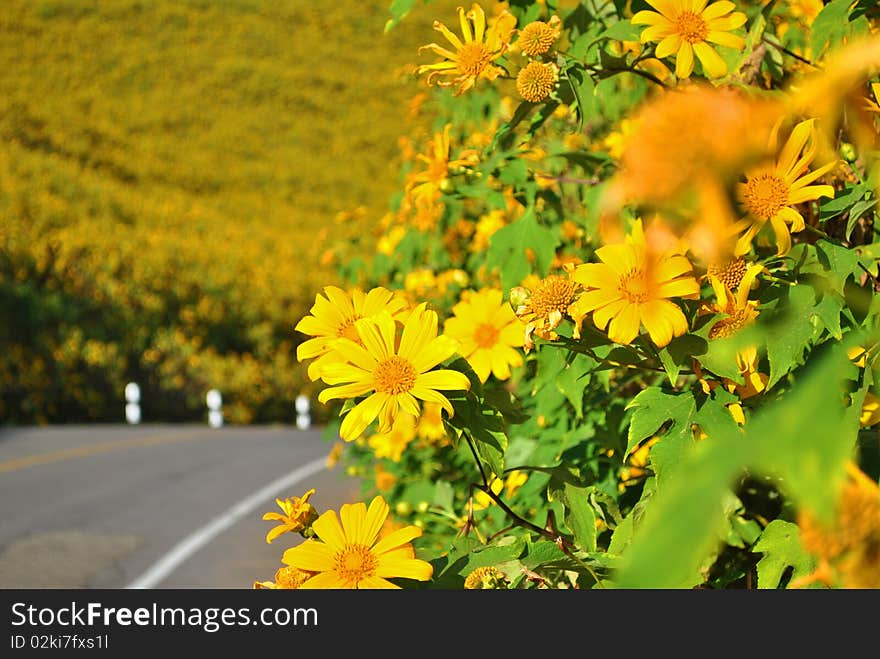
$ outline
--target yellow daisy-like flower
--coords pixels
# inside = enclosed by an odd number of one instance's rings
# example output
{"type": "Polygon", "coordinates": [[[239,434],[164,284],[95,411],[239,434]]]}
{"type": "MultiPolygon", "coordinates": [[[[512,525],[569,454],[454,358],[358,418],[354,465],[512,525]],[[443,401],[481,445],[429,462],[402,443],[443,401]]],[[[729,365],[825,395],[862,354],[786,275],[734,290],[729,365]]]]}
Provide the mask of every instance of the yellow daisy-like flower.
{"type": "Polygon", "coordinates": [[[439,86],[447,86],[458,85],[454,95],[460,95],[474,86],[477,80],[481,78],[493,80],[505,72],[493,63],[507,51],[510,39],[515,28],[516,18],[506,10],[499,15],[491,27],[487,31],[485,11],[475,2],[466,14],[463,8],[458,8],[462,39],[458,37],[439,21],[434,21],[434,28],[443,34],[455,50],[432,43],[422,47],[418,50],[430,50],[444,59],[437,63],[418,66],[417,73],[420,75],[428,71],[427,81],[429,85],[435,82],[439,86]],[[441,76],[451,79],[436,81],[441,76]]]}
{"type": "Polygon", "coordinates": [[[630,21],[636,25],[649,25],[640,35],[641,43],[658,42],[655,53],[659,59],[676,54],[676,77],[688,78],[693,72],[695,54],[700,61],[708,78],[720,78],[727,74],[729,68],[710,43],[742,50],[745,46],[745,39],[730,32],[743,26],[747,20],[746,14],[734,10],[737,6],[732,2],[723,0],[706,5],[708,0],[646,0],[656,11],[645,10],[637,12],[630,21]]]}
{"type": "MultiPolygon", "coordinates": [[[[744,231],[737,241],[734,251],[738,256],[747,253],[755,236],[769,222],[775,234],[778,255],[786,255],[791,247],[791,234],[805,229],[805,219],[794,207],[798,204],[834,196],[834,188],[829,185],[812,185],[815,181],[829,172],[838,164],[834,160],[810,172],[810,167],[817,154],[817,138],[814,118],[797,124],[773,163],[754,168],[746,174],[746,181],[737,185],[737,197],[749,216],[733,224],[732,231],[736,235],[744,231]]],[[[772,145],[777,142],[778,130],[774,130],[771,140],[772,145]]]]}
{"type": "Polygon", "coordinates": [[[269,531],[266,537],[266,542],[270,543],[280,535],[286,532],[297,532],[307,527],[317,516],[317,511],[307,500],[316,492],[313,487],[301,497],[295,497],[282,500],[276,498],[276,503],[283,513],[268,512],[263,515],[262,519],[266,521],[277,521],[281,523],[269,531]]]}
{"type": "Polygon", "coordinates": [[[717,300],[716,304],[708,306],[708,311],[727,315],[711,327],[708,335],[710,339],[730,337],[744,327],[752,323],[758,315],[756,308],[758,303],[748,299],[751,287],[758,274],[764,270],[763,266],[759,264],[753,264],[746,267],[745,272],[737,285],[736,293],[733,293],[730,287],[712,274],[708,276],[717,300]]]}
{"type": "Polygon", "coordinates": [[[547,99],[555,87],[558,79],[558,69],[555,64],[532,61],[519,72],[516,83],[517,90],[522,98],[532,103],[538,103],[547,99]]]}
{"type": "Polygon", "coordinates": [[[452,125],[446,124],[442,132],[436,133],[428,145],[426,152],[417,154],[416,159],[424,164],[426,168],[409,176],[405,188],[406,194],[417,198],[421,197],[431,199],[442,190],[442,187],[450,175],[450,169],[472,166],[478,162],[478,154],[476,150],[470,149],[462,151],[459,158],[450,159],[451,143],[450,133],[452,125]]]}
{"type": "Polygon", "coordinates": [[[684,255],[648,249],[641,221],[637,221],[624,243],[605,245],[595,251],[602,263],[588,263],[575,267],[571,277],[587,289],[572,306],[571,314],[578,322],[590,312],[595,326],[604,331],[607,325],[609,338],[617,343],[629,344],[636,338],[642,325],[646,328],[651,339],[658,347],[664,347],[675,337],[682,335],[688,331],[688,323],[681,309],[667,298],[679,297],[698,298],[700,286],[691,274],[692,265],[684,255]]]}
{"type": "Polygon", "coordinates": [[[395,462],[399,462],[404,451],[416,435],[416,418],[409,414],[402,413],[397,416],[389,431],[375,434],[369,438],[368,443],[377,458],[388,458],[395,462]]]}
{"type": "Polygon", "coordinates": [[[421,303],[411,314],[404,325],[402,335],[398,338],[394,319],[386,310],[372,318],[357,320],[355,326],[360,343],[347,338],[339,339],[335,347],[342,360],[327,365],[320,375],[326,384],[335,385],[320,392],[319,401],[323,403],[333,399],[348,399],[370,394],[347,413],[340,427],[340,436],[347,441],[355,440],[375,420],[379,417],[379,432],[387,431],[401,409],[417,418],[420,413],[417,399],[439,403],[451,417],[453,413],[452,403],[439,391],[468,389],[471,383],[463,373],[447,369],[431,370],[456,352],[457,346],[452,339],[438,334],[438,315],[421,303]]]}
{"type": "Polygon", "coordinates": [[[342,505],[338,517],[334,510],[325,511],[312,525],[318,539],[310,539],[286,551],[283,560],[287,565],[317,573],[300,586],[304,589],[394,589],[399,587],[387,579],[400,578],[428,581],[434,573],[430,563],[416,558],[411,542],[423,533],[417,526],[406,526],[379,539],[380,531],[389,514],[389,507],[381,496],[376,496],[371,502],[369,508],[362,502],[342,505]]]}
{"type": "Polygon", "coordinates": [[[276,571],[273,581],[254,582],[253,589],[297,589],[301,587],[303,583],[312,577],[316,573],[301,570],[291,566],[283,566],[276,571]]]}
{"type": "Polygon", "coordinates": [[[547,54],[561,34],[562,22],[559,16],[554,15],[547,22],[541,21],[534,21],[518,31],[519,35],[514,47],[527,56],[534,57],[547,54]]]}
{"type": "Polygon", "coordinates": [[[401,297],[382,287],[377,287],[364,294],[359,288],[347,292],[335,286],[326,286],[324,290],[324,296],[318,294],[308,316],[301,319],[294,329],[315,338],[306,340],[297,347],[297,359],[301,361],[307,359],[317,357],[308,367],[308,376],[313,380],[318,379],[323,366],[337,359],[332,350],[334,343],[340,338],[346,338],[356,342],[361,341],[353,326],[358,319],[372,317],[385,310],[397,320],[403,320],[408,310],[408,303],[401,297]]]}
{"type": "Polygon", "coordinates": [[[512,367],[522,366],[522,356],[515,348],[521,347],[523,342],[522,327],[510,306],[504,302],[502,292],[497,289],[483,289],[465,296],[452,308],[453,316],[444,322],[444,334],[460,342],[459,353],[466,359],[482,382],[486,382],[491,373],[499,380],[510,379],[512,367]]]}
{"type": "Polygon", "coordinates": [[[442,409],[440,405],[436,403],[424,403],[422,413],[417,425],[416,432],[419,438],[429,443],[438,443],[447,438],[447,434],[442,417],[442,409]]]}
{"type": "Polygon", "coordinates": [[[560,325],[565,314],[567,314],[580,289],[580,285],[568,277],[559,275],[551,275],[539,280],[528,289],[524,287],[516,287],[511,292],[511,303],[516,305],[515,315],[526,324],[523,346],[527,352],[535,346],[532,336],[534,335],[546,340],[555,340],[558,336],[554,329],[560,325]]]}

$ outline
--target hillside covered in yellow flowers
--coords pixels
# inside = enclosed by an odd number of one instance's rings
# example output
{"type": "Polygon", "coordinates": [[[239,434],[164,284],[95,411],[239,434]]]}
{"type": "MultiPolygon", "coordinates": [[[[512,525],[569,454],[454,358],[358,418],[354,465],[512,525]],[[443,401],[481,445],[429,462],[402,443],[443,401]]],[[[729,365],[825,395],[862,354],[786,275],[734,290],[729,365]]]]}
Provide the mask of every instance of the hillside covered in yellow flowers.
{"type": "Polygon", "coordinates": [[[289,421],[294,397],[307,385],[295,357],[295,322],[306,313],[318,289],[334,278],[326,247],[347,232],[360,231],[382,214],[399,182],[398,136],[414,121],[411,100],[419,92],[410,75],[421,45],[433,39],[430,20],[420,5],[402,25],[383,35],[388,4],[340,0],[329,5],[246,0],[79,0],[5,0],[0,21],[0,369],[0,424],[122,419],[124,383],[133,380],[141,385],[144,420],[200,419],[206,389],[221,388],[229,422],[289,421]]]}

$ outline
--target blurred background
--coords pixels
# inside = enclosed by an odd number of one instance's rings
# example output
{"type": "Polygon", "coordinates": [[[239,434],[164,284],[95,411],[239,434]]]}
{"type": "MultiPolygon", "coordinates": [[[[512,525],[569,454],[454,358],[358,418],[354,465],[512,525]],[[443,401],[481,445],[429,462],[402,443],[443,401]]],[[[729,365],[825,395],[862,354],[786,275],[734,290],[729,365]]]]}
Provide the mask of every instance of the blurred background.
{"type": "MultiPolygon", "coordinates": [[[[293,329],[323,286],[335,282],[334,242],[369,232],[399,185],[399,135],[429,128],[428,116],[419,110],[424,91],[412,75],[420,45],[434,41],[433,17],[454,18],[454,2],[417,3],[405,21],[385,34],[390,3],[343,0],[330,3],[280,0],[3,0],[0,16],[0,496],[0,587],[125,586],[178,540],[251,493],[303,464],[318,464],[330,446],[315,428],[297,433],[295,398],[314,394],[294,354],[300,337],[293,329]],[[206,394],[212,388],[222,393],[223,429],[207,429],[206,394]],[[126,383],[138,384],[140,426],[125,426],[126,383]]],[[[264,543],[269,524],[258,518],[275,503],[244,515],[244,528],[190,564],[185,576],[151,585],[251,586],[252,579],[270,579],[284,549],[264,543]]],[[[319,509],[353,497],[354,482],[322,472],[325,485],[313,500],[319,509]]],[[[300,496],[307,486],[297,483],[282,496],[300,496]]],[[[323,410],[313,405],[310,420],[320,426],[323,410]]]]}

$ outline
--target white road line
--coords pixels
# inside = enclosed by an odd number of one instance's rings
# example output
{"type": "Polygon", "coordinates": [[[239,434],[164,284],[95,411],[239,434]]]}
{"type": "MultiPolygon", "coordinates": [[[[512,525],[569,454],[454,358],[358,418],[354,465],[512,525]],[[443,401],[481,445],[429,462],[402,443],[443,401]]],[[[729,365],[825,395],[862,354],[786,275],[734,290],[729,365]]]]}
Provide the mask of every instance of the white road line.
{"type": "Polygon", "coordinates": [[[126,589],[147,589],[154,588],[191,556],[225,530],[235,524],[238,520],[252,512],[269,499],[278,495],[281,491],[289,489],[301,481],[326,468],[326,456],[312,461],[273,481],[224,512],[188,536],[174,547],[143,574],[128,585],[126,589]]]}

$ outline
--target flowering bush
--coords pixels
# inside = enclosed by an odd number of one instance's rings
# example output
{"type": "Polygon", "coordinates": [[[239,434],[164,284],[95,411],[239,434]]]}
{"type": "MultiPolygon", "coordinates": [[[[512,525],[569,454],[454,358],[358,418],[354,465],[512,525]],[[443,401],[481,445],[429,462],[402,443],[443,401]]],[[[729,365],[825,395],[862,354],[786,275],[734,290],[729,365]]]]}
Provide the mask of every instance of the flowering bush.
{"type": "MultiPolygon", "coordinates": [[[[285,567],[320,575],[274,583],[321,587],[525,588],[696,587],[705,588],[880,587],[880,451],[875,377],[878,356],[876,210],[880,15],[872,2],[651,0],[578,3],[524,1],[465,7],[433,24],[442,39],[424,46],[415,73],[422,112],[435,112],[436,130],[402,140],[407,158],[400,189],[374,232],[333,247],[344,287],[328,286],[297,327],[305,337],[298,354],[340,418],[328,430],[343,440],[331,455],[365,483],[372,505],[342,509],[342,533],[332,510],[299,530],[308,539],[285,553],[285,567]]],[[[394,1],[390,29],[415,3],[394,1]]]]}

